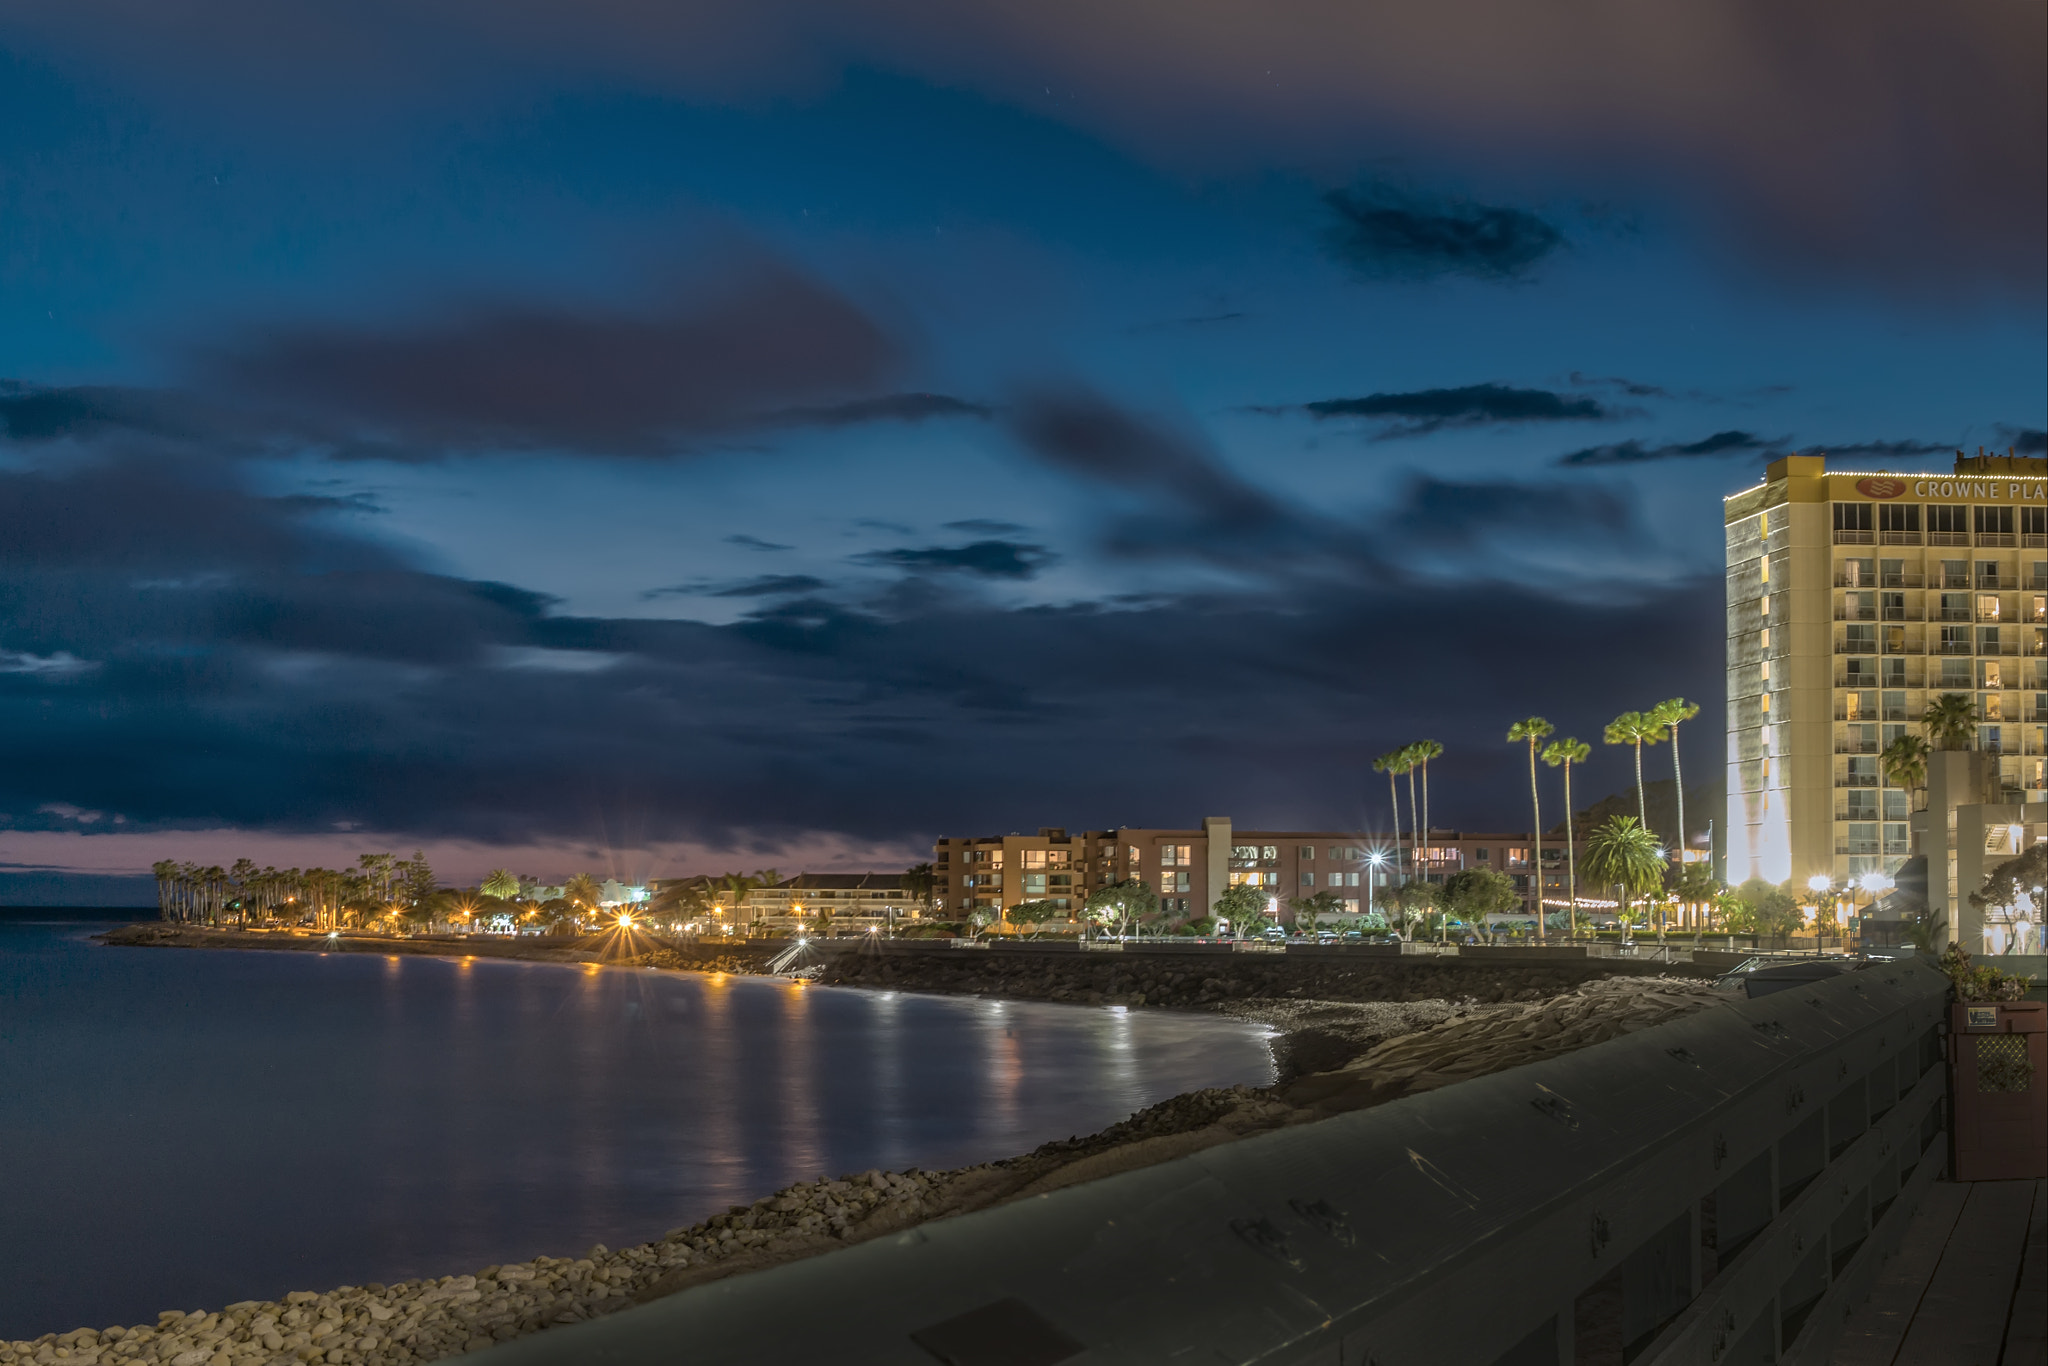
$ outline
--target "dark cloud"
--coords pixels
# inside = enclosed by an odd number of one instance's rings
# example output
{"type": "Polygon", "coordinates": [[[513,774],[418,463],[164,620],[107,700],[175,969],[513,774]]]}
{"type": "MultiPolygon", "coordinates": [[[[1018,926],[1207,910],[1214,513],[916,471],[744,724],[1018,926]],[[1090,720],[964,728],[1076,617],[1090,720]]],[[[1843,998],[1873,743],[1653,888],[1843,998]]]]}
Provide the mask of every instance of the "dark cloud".
{"type": "Polygon", "coordinates": [[[815,280],[776,265],[756,262],[714,289],[673,297],[642,312],[500,302],[476,305],[410,325],[354,328],[294,326],[243,339],[209,358],[204,382],[305,431],[327,431],[364,454],[430,459],[450,450],[557,449],[620,455],[662,455],[696,438],[734,430],[803,401],[848,402],[890,378],[902,360],[898,342],[855,304],[815,280]]]}
{"type": "Polygon", "coordinates": [[[2020,454],[2041,454],[2048,451],[2048,431],[1999,424],[1997,428],[2000,440],[2006,443],[2013,452],[2020,454]]]}
{"type": "Polygon", "coordinates": [[[787,551],[795,548],[790,545],[772,542],[742,533],[727,536],[723,538],[726,543],[752,550],[766,552],[787,551]]]}
{"type": "Polygon", "coordinates": [[[1284,518],[1276,503],[1226,469],[1199,434],[1135,415],[1087,390],[1071,389],[1037,393],[1016,404],[1011,416],[1014,430],[1027,451],[1048,465],[1087,480],[1131,491],[1153,502],[1177,507],[1200,522],[1230,521],[1243,528],[1284,518]]]}
{"type": "Polygon", "coordinates": [[[1324,236],[1331,253],[1367,277],[1417,279],[1452,274],[1499,280],[1525,277],[1539,261],[1565,245],[1563,234],[1541,218],[1522,210],[1424,194],[1379,181],[1370,181],[1352,189],[1332,191],[1323,200],[1336,219],[1324,236]]]}
{"type": "Polygon", "coordinates": [[[959,572],[988,578],[1027,579],[1034,577],[1058,557],[1042,546],[1003,540],[984,540],[957,547],[902,548],[867,552],[853,557],[859,562],[876,565],[889,565],[917,571],[959,572]]]}
{"type": "Polygon", "coordinates": [[[835,427],[887,421],[914,422],[935,418],[954,417],[989,418],[994,411],[985,405],[940,394],[909,392],[848,401],[834,404],[792,408],[775,415],[776,420],[793,424],[835,427]]]}
{"type": "Polygon", "coordinates": [[[1448,427],[1566,421],[1598,421],[1614,415],[1591,397],[1489,383],[1462,387],[1391,393],[1381,392],[1358,398],[1321,400],[1302,405],[1316,419],[1365,418],[1391,423],[1387,435],[1417,435],[1448,427]]]}
{"type": "Polygon", "coordinates": [[[1582,386],[1602,385],[1616,388],[1633,397],[1657,397],[1668,398],[1672,396],[1669,390],[1659,386],[1616,376],[1590,376],[1574,370],[1570,375],[1571,384],[1582,386]]]}
{"type": "Polygon", "coordinates": [[[181,426],[167,409],[175,405],[164,396],[150,391],[111,386],[48,387],[0,379],[0,438],[27,443],[93,436],[114,430],[127,429],[149,432],[177,431],[181,426]]]}
{"type": "Polygon", "coordinates": [[[1556,464],[1576,467],[1627,465],[1676,459],[1731,456],[1767,450],[1775,443],[1751,433],[1739,430],[1724,430],[1692,443],[1673,443],[1651,446],[1634,439],[1618,443],[1586,448],[1560,456],[1556,464]]]}
{"type": "Polygon", "coordinates": [[[943,523],[944,529],[994,537],[1006,536],[1028,530],[1025,526],[1012,522],[994,519],[972,518],[943,523]]]}
{"type": "Polygon", "coordinates": [[[760,597],[807,593],[825,587],[824,581],[807,575],[764,575],[748,579],[718,583],[681,584],[646,590],[639,595],[644,601],[674,596],[700,596],[724,598],[760,597]]]}
{"type": "MultiPolygon", "coordinates": [[[[249,493],[210,469],[146,461],[56,474],[0,470],[0,652],[79,665],[0,670],[0,820],[49,824],[59,810],[104,813],[102,826],[159,831],[174,856],[177,829],[237,825],[292,832],[355,828],[503,842],[576,838],[630,824],[636,838],[719,840],[797,829],[894,839],[1042,824],[1178,823],[1226,810],[1248,825],[1370,828],[1385,822],[1365,773],[1371,755],[1418,733],[1438,734],[1451,751],[1433,775],[1439,808],[1476,827],[1515,819],[1513,754],[1501,746],[1500,660],[1525,661],[1512,714],[1539,711],[1580,734],[1640,697],[1685,694],[1714,705],[1722,677],[1717,579],[1660,591],[1632,581],[1626,602],[1562,604],[1510,579],[1430,585],[1316,566],[1317,578],[1075,607],[1007,609],[965,593],[888,591],[869,599],[772,592],[735,624],[572,616],[543,594],[427,572],[295,505],[249,493]],[[1388,642],[1430,640],[1428,669],[1386,669],[1388,642]],[[1485,631],[1444,633],[1444,620],[1487,622],[1485,631]]],[[[1387,519],[1468,562],[1490,527],[1619,526],[1623,511],[1585,500],[1599,491],[1422,482],[1387,519]]],[[[886,561],[908,569],[1001,570],[1037,559],[1037,547],[1008,545],[978,564],[886,561]]],[[[1137,468],[1183,469],[1155,454],[1137,468]]],[[[975,547],[928,547],[966,561],[975,547]]]]}

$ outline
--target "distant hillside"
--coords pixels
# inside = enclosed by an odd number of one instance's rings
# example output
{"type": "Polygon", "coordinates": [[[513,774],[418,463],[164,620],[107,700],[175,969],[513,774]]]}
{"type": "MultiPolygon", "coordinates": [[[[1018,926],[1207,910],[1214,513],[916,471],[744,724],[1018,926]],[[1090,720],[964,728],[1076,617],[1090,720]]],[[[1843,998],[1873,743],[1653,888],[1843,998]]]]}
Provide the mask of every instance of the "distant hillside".
{"type": "MultiPolygon", "coordinates": [[[[1709,822],[1725,819],[1725,779],[1717,777],[1714,782],[1697,784],[1686,789],[1685,814],[1693,847],[1700,847],[1708,834],[1709,822]]],[[[1677,827],[1676,785],[1672,779],[1652,780],[1645,785],[1644,800],[1650,827],[1663,839],[1669,840],[1677,827]]],[[[1576,828],[1581,834],[1614,815],[1638,816],[1637,792],[1632,786],[1601,799],[1589,807],[1575,813],[1576,828]]],[[[1551,833],[1561,836],[1565,830],[1561,821],[1551,833]]]]}

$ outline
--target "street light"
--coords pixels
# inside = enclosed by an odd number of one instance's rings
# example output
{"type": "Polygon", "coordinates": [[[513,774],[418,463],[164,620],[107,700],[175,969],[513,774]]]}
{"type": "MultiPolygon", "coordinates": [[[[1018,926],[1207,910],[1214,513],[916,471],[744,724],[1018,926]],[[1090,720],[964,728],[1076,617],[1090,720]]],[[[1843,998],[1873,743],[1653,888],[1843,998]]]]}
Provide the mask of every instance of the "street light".
{"type": "Polygon", "coordinates": [[[1370,850],[1367,855],[1369,870],[1367,874],[1368,906],[1368,920],[1374,917],[1374,885],[1378,870],[1383,867],[1386,861],[1385,852],[1378,850],[1370,850]]]}

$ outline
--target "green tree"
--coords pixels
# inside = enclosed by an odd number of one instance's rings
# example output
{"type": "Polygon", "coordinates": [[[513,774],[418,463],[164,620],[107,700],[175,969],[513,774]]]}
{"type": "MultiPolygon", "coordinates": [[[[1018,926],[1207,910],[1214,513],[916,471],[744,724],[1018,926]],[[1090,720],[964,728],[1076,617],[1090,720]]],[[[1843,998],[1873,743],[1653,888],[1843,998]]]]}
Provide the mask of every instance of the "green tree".
{"type": "Polygon", "coordinates": [[[1564,737],[1545,746],[1542,757],[1547,765],[1563,769],[1566,810],[1565,830],[1568,865],[1568,895],[1570,906],[1568,917],[1569,934],[1574,938],[1577,933],[1576,917],[1577,899],[1576,866],[1576,843],[1573,825],[1575,817],[1571,792],[1571,770],[1573,764],[1585,761],[1590,756],[1590,745],[1573,737],[1564,737]]]}
{"type": "MultiPolygon", "coordinates": [[[[1648,831],[1645,789],[1642,765],[1643,745],[1661,743],[1666,737],[1665,729],[1657,721],[1654,713],[1628,711],[1617,717],[1605,727],[1604,739],[1607,744],[1628,744],[1634,747],[1635,766],[1639,801],[1638,825],[1648,831]]],[[[1652,831],[1652,848],[1657,847],[1652,831]]]]}
{"type": "Polygon", "coordinates": [[[1510,876],[1490,869],[1466,868],[1450,874],[1442,885],[1441,902],[1443,910],[1469,926],[1478,927],[1480,933],[1490,935],[1485,927],[1485,916],[1505,913],[1521,906],[1521,895],[1510,876]]]}
{"type": "Polygon", "coordinates": [[[480,893],[502,900],[509,901],[517,899],[521,892],[521,884],[519,879],[507,869],[499,868],[490,871],[479,887],[480,893]]]}
{"type": "Polygon", "coordinates": [[[1067,920],[1070,912],[1049,899],[1022,901],[1010,907],[1007,912],[1007,918],[1012,924],[1031,927],[1034,936],[1045,922],[1053,920],[1067,920]]]}
{"type": "Polygon", "coordinates": [[[1889,785],[1909,790],[1922,786],[1926,779],[1927,760],[1931,751],[1927,740],[1919,735],[1901,734],[1884,747],[1879,756],[1879,764],[1889,785]]]}
{"type": "Polygon", "coordinates": [[[1410,939],[1414,939],[1414,926],[1418,921],[1426,924],[1428,916],[1441,904],[1440,887],[1422,877],[1395,888],[1389,897],[1399,912],[1410,939]]]}
{"type": "Polygon", "coordinates": [[[928,911],[932,908],[932,902],[937,882],[934,866],[931,862],[922,862],[906,869],[902,878],[902,885],[905,895],[922,909],[928,911]]]}
{"type": "Polygon", "coordinates": [[[1771,936],[1775,942],[1782,944],[1799,926],[1802,920],[1797,896],[1786,886],[1771,887],[1758,901],[1756,907],[1756,920],[1759,932],[1771,936]]]}
{"type": "Polygon", "coordinates": [[[437,889],[437,880],[434,872],[422,851],[416,850],[412,859],[400,862],[396,867],[399,880],[398,890],[401,899],[409,904],[418,905],[433,897],[437,889]]]}
{"type": "Polygon", "coordinates": [[[1332,891],[1323,890],[1306,897],[1293,898],[1288,903],[1297,925],[1315,926],[1322,915],[1338,915],[1344,911],[1343,900],[1332,891]]]}
{"type": "Polygon", "coordinates": [[[1929,703],[1923,715],[1923,724],[1934,747],[1944,751],[1966,750],[1970,747],[1979,718],[1974,702],[1967,694],[1951,692],[1941,695],[1929,703]]]}
{"type": "Polygon", "coordinates": [[[1668,731],[1673,754],[1674,778],[1678,825],[1677,839],[1678,861],[1683,862],[1683,851],[1689,847],[1689,835],[1684,816],[1684,791],[1678,741],[1678,725],[1696,717],[1700,709],[1698,704],[1691,703],[1679,696],[1660,702],[1650,713],[1653,720],[1668,731]]]}
{"type": "Polygon", "coordinates": [[[1090,919],[1106,925],[1116,924],[1119,935],[1128,935],[1131,926],[1154,916],[1157,912],[1158,900],[1156,893],[1141,880],[1133,878],[1104,886],[1089,896],[1083,910],[1090,919]]]}
{"type": "Polygon", "coordinates": [[[1714,875],[1710,864],[1704,861],[1680,863],[1672,881],[1672,890],[1682,904],[1711,907],[1725,889],[1714,875]]]}
{"type": "Polygon", "coordinates": [[[1227,888],[1213,903],[1211,915],[1229,920],[1233,932],[1242,938],[1249,927],[1263,922],[1268,897],[1260,889],[1241,884],[1227,888]]]}
{"type": "Polygon", "coordinates": [[[1665,866],[1654,835],[1632,818],[1615,815],[1593,830],[1588,839],[1588,873],[1603,884],[1619,889],[1622,921],[1628,924],[1635,899],[1661,891],[1665,866]]]}
{"type": "Polygon", "coordinates": [[[587,913],[594,913],[598,910],[601,893],[601,882],[588,872],[572,875],[564,885],[564,897],[587,913]]]}
{"type": "Polygon", "coordinates": [[[1538,743],[1554,733],[1555,727],[1543,717],[1531,716],[1513,724],[1507,735],[1508,742],[1525,742],[1527,746],[1532,814],[1531,875],[1532,903],[1537,919],[1537,937],[1540,942],[1543,938],[1542,882],[1542,846],[1543,829],[1540,818],[1540,801],[1537,779],[1538,743]]]}

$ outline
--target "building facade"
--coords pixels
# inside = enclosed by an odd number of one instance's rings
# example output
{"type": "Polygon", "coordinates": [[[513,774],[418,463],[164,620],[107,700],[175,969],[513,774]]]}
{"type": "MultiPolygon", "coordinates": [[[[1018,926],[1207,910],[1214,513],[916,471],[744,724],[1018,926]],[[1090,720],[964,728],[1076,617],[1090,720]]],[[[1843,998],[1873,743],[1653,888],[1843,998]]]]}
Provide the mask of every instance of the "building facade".
{"type": "Polygon", "coordinates": [[[741,922],[752,931],[782,933],[811,929],[827,932],[889,928],[900,921],[920,919],[923,908],[906,890],[903,873],[804,873],[770,886],[751,888],[741,904],[741,922]]]}
{"type": "Polygon", "coordinates": [[[1788,456],[1769,465],[1763,482],[1725,500],[1727,647],[1727,880],[1804,884],[1820,876],[1843,888],[1892,874],[1915,853],[1929,856],[1929,900],[1937,920],[1960,933],[1968,886],[1958,885],[1953,830],[1958,806],[1993,806],[2004,839],[2048,812],[2048,554],[2048,460],[1959,454],[1952,476],[1827,471],[1822,456],[1788,456]],[[1946,820],[1915,821],[1916,792],[1891,781],[1878,756],[1899,735],[1918,733],[1927,704],[1948,692],[1969,696],[1979,716],[1970,771],[1942,769],[1946,820]]]}
{"type": "MultiPolygon", "coordinates": [[[[1286,925],[1295,921],[1290,902],[1327,891],[1341,906],[1330,918],[1346,918],[1384,909],[1377,899],[1414,876],[1438,882],[1462,868],[1490,868],[1515,878],[1527,896],[1533,889],[1529,836],[1433,830],[1420,849],[1352,831],[1240,830],[1220,815],[1188,828],[1125,828],[1069,834],[1064,828],[1042,827],[1035,834],[940,838],[934,848],[935,912],[942,919],[962,919],[978,909],[1000,914],[1021,902],[1047,900],[1078,917],[1090,894],[1126,879],[1141,881],[1160,898],[1162,910],[1174,918],[1207,917],[1220,893],[1231,886],[1250,885],[1267,894],[1269,918],[1286,925]]],[[[1550,902],[1567,896],[1566,853],[1562,840],[1543,842],[1542,895],[1550,902]]]]}

